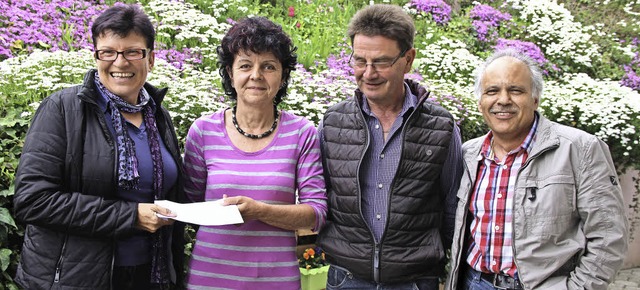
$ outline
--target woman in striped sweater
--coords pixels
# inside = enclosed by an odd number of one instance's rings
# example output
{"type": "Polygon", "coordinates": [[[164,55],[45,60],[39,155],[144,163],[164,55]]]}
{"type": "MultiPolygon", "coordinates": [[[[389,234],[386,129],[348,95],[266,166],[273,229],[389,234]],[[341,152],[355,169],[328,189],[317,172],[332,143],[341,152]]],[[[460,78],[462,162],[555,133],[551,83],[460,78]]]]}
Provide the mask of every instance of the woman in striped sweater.
{"type": "Polygon", "coordinates": [[[215,226],[200,226],[193,251],[188,280],[188,289],[300,289],[300,276],[295,250],[296,244],[295,229],[319,230],[325,222],[327,207],[319,144],[314,125],[304,118],[276,108],[286,94],[290,73],[295,67],[297,59],[291,40],[278,25],[261,16],[240,21],[231,28],[217,50],[224,91],[235,102],[234,106],[197,119],[190,129],[186,140],[184,161],[187,174],[186,192],[192,201],[206,201],[224,198],[225,204],[237,204],[245,222],[241,225],[215,226]]]}

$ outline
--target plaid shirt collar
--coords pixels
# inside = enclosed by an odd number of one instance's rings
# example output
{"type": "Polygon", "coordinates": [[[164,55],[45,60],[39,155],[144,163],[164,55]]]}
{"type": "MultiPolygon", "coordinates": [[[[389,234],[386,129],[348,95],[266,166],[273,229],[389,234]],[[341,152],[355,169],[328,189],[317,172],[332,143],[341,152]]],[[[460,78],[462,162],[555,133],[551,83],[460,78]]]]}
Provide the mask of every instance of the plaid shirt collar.
{"type": "MultiPolygon", "coordinates": [[[[530,152],[533,146],[532,145],[535,140],[535,133],[536,133],[539,121],[539,114],[536,110],[534,113],[534,122],[527,136],[519,147],[509,152],[507,155],[515,153],[521,150],[525,150],[528,154],[530,152]]],[[[493,132],[489,131],[483,143],[480,154],[479,158],[495,159],[495,155],[491,145],[493,141],[493,132]]]]}

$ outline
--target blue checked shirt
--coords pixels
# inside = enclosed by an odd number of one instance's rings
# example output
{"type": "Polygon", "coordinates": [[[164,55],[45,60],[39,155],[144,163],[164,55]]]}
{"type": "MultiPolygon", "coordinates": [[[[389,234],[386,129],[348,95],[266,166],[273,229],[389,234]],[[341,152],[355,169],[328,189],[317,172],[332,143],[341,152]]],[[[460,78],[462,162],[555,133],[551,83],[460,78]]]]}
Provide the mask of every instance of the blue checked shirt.
{"type": "MultiPolygon", "coordinates": [[[[371,111],[367,101],[363,99],[362,108],[370,133],[370,146],[365,155],[361,166],[360,179],[362,194],[362,211],[365,218],[373,232],[377,242],[381,241],[387,218],[390,186],[396,173],[400,160],[402,145],[401,130],[404,123],[418,103],[418,99],[405,83],[405,97],[402,109],[389,131],[387,143],[384,141],[382,127],[378,119],[371,111]]],[[[452,239],[455,219],[455,212],[457,204],[456,196],[462,172],[462,164],[461,140],[459,128],[454,123],[454,128],[447,158],[444,164],[440,180],[442,189],[446,195],[444,207],[444,214],[443,229],[445,243],[444,247],[448,248],[452,239]]]]}

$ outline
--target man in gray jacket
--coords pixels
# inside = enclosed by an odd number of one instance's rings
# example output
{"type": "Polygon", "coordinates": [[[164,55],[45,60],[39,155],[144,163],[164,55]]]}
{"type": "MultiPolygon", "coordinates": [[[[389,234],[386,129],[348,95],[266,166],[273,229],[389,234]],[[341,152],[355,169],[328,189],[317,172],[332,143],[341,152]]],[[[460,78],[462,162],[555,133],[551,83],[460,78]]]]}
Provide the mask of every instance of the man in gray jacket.
{"type": "Polygon", "coordinates": [[[486,135],[466,142],[463,146],[465,168],[458,193],[458,203],[452,253],[452,266],[446,289],[606,289],[620,267],[626,252],[628,224],[624,212],[622,196],[615,168],[606,144],[588,133],[549,121],[537,112],[543,88],[542,72],[531,59],[513,50],[497,51],[476,72],[475,93],[479,98],[478,107],[491,131],[486,135]]]}

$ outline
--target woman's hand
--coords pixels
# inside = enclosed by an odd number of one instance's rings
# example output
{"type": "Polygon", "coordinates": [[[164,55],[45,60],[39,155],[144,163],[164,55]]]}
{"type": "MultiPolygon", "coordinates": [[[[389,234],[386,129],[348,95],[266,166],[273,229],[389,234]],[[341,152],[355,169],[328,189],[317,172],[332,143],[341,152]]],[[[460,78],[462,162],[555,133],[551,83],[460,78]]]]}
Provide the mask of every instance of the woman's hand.
{"type": "Polygon", "coordinates": [[[244,196],[240,196],[228,197],[225,193],[223,196],[223,205],[237,205],[238,208],[245,222],[248,220],[260,220],[264,211],[265,203],[257,201],[249,197],[244,196]]]}
{"type": "Polygon", "coordinates": [[[152,203],[138,203],[138,212],[136,224],[137,228],[153,233],[157,231],[160,228],[166,225],[171,225],[174,221],[171,219],[158,217],[157,214],[159,214],[170,217],[175,217],[176,215],[172,213],[169,209],[156,205],[152,203]]]}
{"type": "Polygon", "coordinates": [[[258,220],[264,223],[287,230],[310,229],[314,227],[316,217],[314,209],[310,205],[304,204],[287,204],[275,205],[255,200],[249,197],[243,196],[228,197],[225,193],[223,196],[223,205],[237,205],[238,208],[245,222],[249,220],[258,220]]]}

